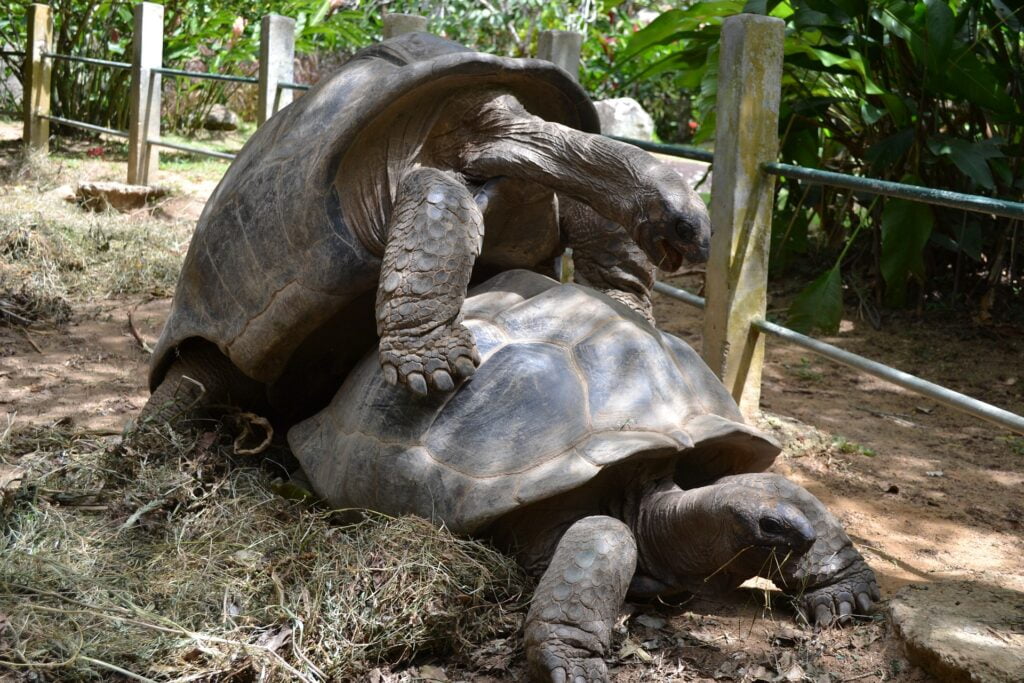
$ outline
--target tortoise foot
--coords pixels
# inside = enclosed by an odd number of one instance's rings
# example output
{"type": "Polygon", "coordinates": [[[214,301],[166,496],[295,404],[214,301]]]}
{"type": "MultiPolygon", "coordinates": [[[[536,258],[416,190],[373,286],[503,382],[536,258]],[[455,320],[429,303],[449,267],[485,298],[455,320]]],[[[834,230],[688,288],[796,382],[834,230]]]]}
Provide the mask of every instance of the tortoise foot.
{"type": "Polygon", "coordinates": [[[591,516],[575,522],[560,539],[547,569],[538,583],[526,621],[525,648],[533,680],[588,683],[609,680],[603,658],[610,648],[612,627],[636,566],[636,543],[629,529],[619,520],[602,516],[591,516]]]}
{"type": "Polygon", "coordinates": [[[554,683],[605,683],[609,680],[606,663],[600,658],[593,657],[589,652],[558,641],[548,641],[530,653],[530,667],[533,680],[554,683]]]}
{"type": "Polygon", "coordinates": [[[393,385],[401,382],[416,394],[425,395],[431,390],[443,392],[451,391],[458,382],[471,376],[481,362],[471,332],[460,322],[440,326],[421,336],[400,333],[383,335],[380,344],[380,362],[386,380],[393,385]]]}
{"type": "Polygon", "coordinates": [[[816,628],[821,628],[852,623],[857,617],[865,617],[872,611],[874,603],[882,597],[873,572],[862,559],[843,574],[839,581],[820,588],[809,590],[801,595],[795,596],[796,606],[805,619],[816,628]]]}

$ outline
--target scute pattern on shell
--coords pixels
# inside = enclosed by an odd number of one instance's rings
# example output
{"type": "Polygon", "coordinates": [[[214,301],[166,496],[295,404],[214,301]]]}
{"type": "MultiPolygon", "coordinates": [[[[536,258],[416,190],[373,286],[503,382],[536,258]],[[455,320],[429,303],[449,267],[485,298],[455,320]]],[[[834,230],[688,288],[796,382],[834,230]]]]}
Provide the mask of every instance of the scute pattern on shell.
{"type": "Polygon", "coordinates": [[[329,407],[293,428],[288,439],[318,493],[335,506],[371,508],[393,514],[413,513],[443,522],[455,531],[471,533],[516,508],[584,485],[604,468],[632,457],[681,457],[688,467],[709,472],[709,476],[765,470],[779,450],[774,443],[744,424],[731,397],[690,346],[654,328],[636,312],[585,286],[563,285],[530,271],[507,271],[472,291],[463,308],[466,326],[473,332],[483,362],[475,375],[450,396],[419,399],[385,383],[373,352],[356,367],[329,407]]]}

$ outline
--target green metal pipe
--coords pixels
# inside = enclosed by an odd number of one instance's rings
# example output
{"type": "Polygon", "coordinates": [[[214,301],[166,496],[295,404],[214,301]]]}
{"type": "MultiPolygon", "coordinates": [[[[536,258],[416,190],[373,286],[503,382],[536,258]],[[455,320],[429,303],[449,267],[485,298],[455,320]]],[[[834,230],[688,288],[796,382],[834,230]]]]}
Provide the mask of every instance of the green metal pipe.
{"type": "Polygon", "coordinates": [[[232,75],[181,70],[161,67],[152,69],[152,72],[166,75],[187,77],[198,79],[217,80],[256,84],[259,82],[258,78],[232,75]]]}
{"type": "Polygon", "coordinates": [[[312,87],[306,84],[302,84],[284,81],[278,82],[278,87],[284,89],[304,90],[308,90],[312,87]]]}
{"type": "Polygon", "coordinates": [[[131,69],[131,63],[113,61],[95,58],[64,55],[56,53],[43,52],[42,56],[56,60],[60,60],[83,63],[122,69],[131,69]]]}
{"type": "Polygon", "coordinates": [[[713,152],[691,146],[659,143],[616,136],[608,135],[607,137],[636,146],[647,151],[655,152],[673,156],[697,160],[709,163],[713,162],[713,152]]]}
{"type": "Polygon", "coordinates": [[[102,133],[117,137],[125,138],[129,137],[127,132],[121,131],[79,121],[54,116],[37,114],[38,118],[45,119],[60,124],[85,130],[95,132],[102,133]]]}
{"type": "Polygon", "coordinates": [[[876,194],[912,200],[930,204],[988,214],[1020,220],[1024,219],[1024,203],[976,195],[967,194],[888,181],[780,163],[768,163],[763,166],[764,171],[770,174],[802,180],[812,183],[823,184],[876,194]]]}

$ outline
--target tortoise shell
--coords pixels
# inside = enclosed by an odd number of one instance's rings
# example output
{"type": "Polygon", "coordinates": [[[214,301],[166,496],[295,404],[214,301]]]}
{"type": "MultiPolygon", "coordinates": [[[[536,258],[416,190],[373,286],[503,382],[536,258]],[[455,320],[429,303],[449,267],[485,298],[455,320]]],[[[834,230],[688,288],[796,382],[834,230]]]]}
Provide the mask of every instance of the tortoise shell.
{"type": "Polygon", "coordinates": [[[633,458],[677,458],[694,481],[713,480],[726,474],[764,471],[780,451],[774,441],[745,424],[731,396],[691,347],[674,336],[657,330],[634,311],[590,288],[558,282],[532,272],[513,269],[497,276],[472,291],[463,308],[465,323],[472,332],[483,361],[474,376],[449,395],[419,399],[384,381],[374,351],[360,361],[327,408],[292,428],[287,439],[318,494],[335,506],[369,508],[391,514],[411,513],[437,520],[457,532],[474,533],[512,510],[581,487],[606,468],[633,458]]]}
{"type": "Polygon", "coordinates": [[[345,201],[358,201],[387,217],[395,189],[387,186],[392,170],[380,140],[396,120],[414,128],[418,117],[438,116],[440,103],[470,88],[500,88],[515,95],[532,114],[588,132],[600,132],[596,111],[584,91],[563,71],[546,61],[504,58],[471,51],[461,45],[427,34],[413,33],[367,48],[263,125],[244,146],[207,203],[189,247],[168,320],[153,355],[150,374],[151,390],[160,384],[176,350],[188,339],[199,338],[215,344],[243,373],[269,386],[282,381],[285,401],[295,400],[295,389],[322,376],[343,377],[374,339],[373,295],[378,281],[383,247],[366,226],[348,216],[345,201]]]}

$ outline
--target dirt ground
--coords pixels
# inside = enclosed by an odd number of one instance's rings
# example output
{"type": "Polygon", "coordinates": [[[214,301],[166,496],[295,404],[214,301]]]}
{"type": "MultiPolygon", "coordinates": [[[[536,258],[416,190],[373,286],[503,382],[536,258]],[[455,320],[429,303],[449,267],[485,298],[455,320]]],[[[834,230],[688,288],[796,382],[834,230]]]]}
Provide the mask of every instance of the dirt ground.
{"type": "MultiPolygon", "coordinates": [[[[1024,439],[878,380],[770,339],[764,375],[761,425],[786,445],[775,469],[807,487],[835,512],[876,572],[886,598],[907,584],[965,580],[1024,593],[1024,439]]],[[[769,681],[928,681],[929,676],[909,663],[884,616],[884,603],[874,618],[844,629],[816,633],[795,623],[791,611],[771,591],[756,586],[724,600],[693,599],[682,604],[627,605],[616,639],[613,672],[616,681],[764,680],[769,681]]],[[[143,295],[127,298],[75,301],[68,325],[0,326],[0,431],[69,419],[84,429],[115,435],[146,401],[147,345],[154,343],[169,309],[169,298],[143,295]]],[[[839,336],[826,340],[1018,413],[1024,413],[1024,328],[992,322],[982,325],[946,312],[888,315],[880,331],[858,319],[844,320],[839,336]]],[[[429,659],[403,672],[377,672],[369,680],[520,680],[523,674],[520,643],[499,641],[480,652],[472,671],[429,659]]],[[[700,348],[701,312],[659,296],[656,313],[662,326],[700,348]]],[[[193,218],[213,183],[193,182],[162,211],[193,218]]],[[[697,275],[680,281],[691,290],[699,287],[697,275]]]]}

